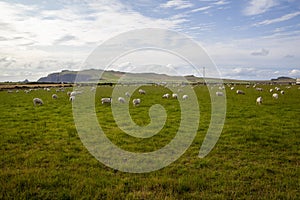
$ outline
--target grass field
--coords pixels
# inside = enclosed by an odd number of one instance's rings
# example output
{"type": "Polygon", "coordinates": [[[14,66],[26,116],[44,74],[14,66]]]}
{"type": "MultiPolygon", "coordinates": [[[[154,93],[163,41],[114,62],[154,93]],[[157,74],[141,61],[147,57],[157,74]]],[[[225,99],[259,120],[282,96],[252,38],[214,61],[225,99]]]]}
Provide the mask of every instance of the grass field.
{"type": "MultiPolygon", "coordinates": [[[[58,92],[59,99],[54,100],[50,97],[56,90],[49,92],[42,90],[33,91],[27,94],[22,91],[18,93],[9,93],[0,90],[0,147],[1,151],[0,162],[0,199],[300,199],[300,97],[300,90],[295,86],[285,90],[284,95],[279,94],[279,99],[274,100],[268,90],[276,86],[262,86],[264,91],[260,92],[251,87],[238,86],[234,88],[244,90],[247,95],[239,95],[226,86],[227,104],[227,112],[225,124],[222,134],[213,150],[204,158],[198,158],[199,150],[209,125],[210,119],[210,97],[206,86],[196,86],[194,89],[198,97],[201,115],[197,136],[188,150],[175,162],[161,170],[148,173],[136,174],[121,172],[107,167],[94,158],[83,145],[78,135],[74,124],[72,112],[72,105],[66,93],[69,88],[64,92],[58,92]],[[34,107],[32,101],[35,96],[43,99],[45,105],[34,107]],[[258,96],[262,96],[264,100],[262,105],[256,105],[255,101],[258,96]]],[[[161,103],[167,111],[168,116],[166,124],[160,133],[149,139],[139,139],[131,137],[124,133],[115,125],[110,106],[101,104],[100,98],[110,96],[113,87],[102,86],[97,89],[96,98],[96,110],[99,123],[112,142],[126,150],[136,152],[147,152],[159,149],[168,143],[174,137],[180,123],[180,112],[177,100],[164,99],[160,97],[168,90],[162,87],[144,86],[147,94],[141,97],[143,103],[138,107],[130,106],[130,112],[134,121],[141,126],[148,124],[150,120],[148,110],[153,103],[161,103]]],[[[132,97],[140,97],[135,92],[132,97]]]]}

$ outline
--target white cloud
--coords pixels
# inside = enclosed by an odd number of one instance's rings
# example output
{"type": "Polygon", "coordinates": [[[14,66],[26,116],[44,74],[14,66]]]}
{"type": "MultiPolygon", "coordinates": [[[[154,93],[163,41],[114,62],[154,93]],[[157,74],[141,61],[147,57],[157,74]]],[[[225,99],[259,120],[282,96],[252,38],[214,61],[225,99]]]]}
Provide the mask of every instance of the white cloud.
{"type": "Polygon", "coordinates": [[[289,75],[292,76],[296,77],[300,77],[300,70],[298,69],[294,69],[290,71],[289,70],[289,75]]]}
{"type": "Polygon", "coordinates": [[[284,15],[278,18],[273,19],[269,20],[265,20],[261,22],[254,24],[254,26],[267,25],[280,22],[286,21],[291,19],[300,15],[300,11],[296,12],[284,15]]]}
{"type": "Polygon", "coordinates": [[[46,9],[40,4],[32,5],[25,5],[12,2],[0,2],[0,23],[1,27],[0,32],[0,53],[1,57],[14,57],[14,62],[2,62],[0,68],[1,72],[0,81],[7,78],[2,76],[5,74],[15,80],[19,78],[23,80],[22,75],[26,74],[28,79],[33,80],[37,79],[41,74],[45,75],[50,72],[60,69],[73,68],[83,61],[98,44],[120,33],[134,29],[151,27],[172,29],[184,22],[183,17],[178,17],[174,19],[155,18],[147,17],[133,10],[116,0],[108,1],[81,1],[80,4],[63,2],[63,4],[57,5],[56,8],[46,9]],[[44,60],[56,60],[56,62],[47,62],[46,66],[44,60]],[[5,66],[9,66],[12,70],[5,69],[5,66]],[[66,63],[78,63],[70,66],[66,63]]]}
{"type": "Polygon", "coordinates": [[[194,9],[189,12],[193,13],[196,12],[203,11],[207,10],[211,8],[211,6],[204,6],[206,7],[202,7],[194,9]]]}
{"type": "Polygon", "coordinates": [[[193,4],[188,1],[182,0],[169,0],[169,1],[165,3],[160,5],[160,7],[164,8],[168,8],[181,9],[189,8],[193,7],[193,4]]]}
{"type": "Polygon", "coordinates": [[[277,5],[277,2],[274,0],[250,0],[249,4],[244,10],[244,14],[248,16],[261,14],[266,12],[271,8],[277,5]]]}

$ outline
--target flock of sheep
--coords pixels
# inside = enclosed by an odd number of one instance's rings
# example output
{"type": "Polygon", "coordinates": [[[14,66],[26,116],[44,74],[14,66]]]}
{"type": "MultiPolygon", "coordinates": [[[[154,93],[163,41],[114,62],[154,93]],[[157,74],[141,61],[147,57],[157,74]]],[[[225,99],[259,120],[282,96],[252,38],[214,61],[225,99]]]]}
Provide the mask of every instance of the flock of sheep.
{"type": "MultiPolygon", "coordinates": [[[[75,100],[75,96],[82,93],[82,91],[71,91],[73,92],[68,91],[67,94],[69,97],[69,101],[73,102],[75,100]]],[[[173,93],[171,96],[169,93],[165,93],[167,94],[162,95],[162,98],[170,99],[168,98],[178,99],[178,95],[177,93],[173,93]]],[[[111,104],[112,102],[112,98],[110,97],[106,97],[101,99],[101,103],[104,104],[111,104]]],[[[42,99],[38,98],[34,98],[33,101],[34,106],[39,105],[43,105],[44,103],[42,99]]],[[[132,100],[133,106],[137,106],[140,105],[141,101],[140,97],[132,100]]],[[[126,101],[124,97],[119,97],[118,100],[118,102],[123,103],[127,102],[126,101]]],[[[146,91],[142,89],[138,89],[140,90],[138,91],[140,95],[146,95],[146,91]]],[[[183,100],[187,100],[188,99],[188,95],[184,94],[182,97],[183,100]]],[[[53,94],[52,97],[52,99],[57,99],[58,97],[58,95],[57,94],[53,94]]],[[[130,96],[129,92],[127,92],[126,91],[125,96],[129,98],[130,96]]],[[[96,88],[92,86],[91,91],[95,91],[96,88]]],[[[48,88],[44,88],[44,90],[49,91],[51,90],[48,88]]],[[[28,93],[32,90],[27,90],[29,91],[24,91],[27,93],[28,93]]],[[[178,92],[180,92],[183,90],[179,89],[178,88],[178,92]]],[[[65,91],[61,89],[55,91],[65,91]]],[[[9,92],[10,94],[10,91],[9,92]]]]}
{"type": "MultiPolygon", "coordinates": [[[[278,92],[279,94],[279,91],[281,95],[284,95],[285,93],[285,91],[278,87],[273,88],[275,89],[271,88],[269,91],[274,99],[278,99],[279,97],[278,92]],[[277,90],[278,93],[276,93],[277,90]]],[[[256,100],[256,104],[261,105],[263,103],[263,99],[262,96],[258,96],[256,100]]],[[[257,87],[256,83],[254,86],[253,84],[253,89],[254,87],[256,91],[262,92],[263,90],[263,88],[257,87]]],[[[236,94],[246,95],[244,94],[246,93],[242,90],[236,90],[236,94]]],[[[224,96],[224,93],[220,91],[217,91],[216,94],[218,96],[224,96]]],[[[219,89],[220,90],[224,90],[225,88],[224,86],[220,86],[219,89]]],[[[231,91],[232,90],[236,89],[232,86],[232,88],[229,84],[228,87],[230,87],[231,91]]],[[[286,86],[286,89],[290,89],[292,87],[290,86],[286,86]]],[[[246,85],[246,88],[249,88],[250,86],[251,85],[246,85]]],[[[300,88],[300,87],[298,88],[299,90],[300,88]]]]}
{"type": "MultiPolygon", "coordinates": [[[[108,103],[108,104],[112,103],[112,98],[110,97],[102,98],[101,100],[102,104],[104,104],[108,103]]],[[[133,106],[137,106],[140,105],[141,101],[141,99],[137,98],[132,100],[133,106]]],[[[127,102],[126,101],[124,97],[118,97],[118,102],[123,103],[127,102]]],[[[162,95],[162,98],[166,98],[167,99],[171,98],[171,95],[168,93],[162,95]]],[[[142,89],[138,89],[140,90],[138,91],[140,95],[146,95],[146,91],[142,89]]],[[[172,96],[173,99],[178,99],[178,95],[177,93],[173,93],[172,96]]],[[[184,100],[188,99],[188,95],[183,95],[182,98],[184,100]]],[[[127,91],[125,94],[126,97],[130,97],[130,95],[127,91]]]]}
{"type": "MultiPolygon", "coordinates": [[[[272,95],[272,98],[277,99],[279,98],[279,94],[284,95],[285,91],[278,87],[277,87],[269,89],[269,91],[272,95]]],[[[83,93],[80,91],[71,91],[73,92],[68,91],[67,94],[68,95],[71,102],[75,100],[76,95],[83,93]]],[[[162,98],[169,99],[169,98],[178,99],[179,97],[180,96],[176,93],[171,94],[167,93],[162,95],[162,98]]],[[[101,98],[101,103],[104,104],[110,104],[112,103],[112,99],[111,97],[101,98]]],[[[130,94],[126,91],[124,99],[124,97],[119,97],[118,100],[119,103],[124,103],[126,102],[125,98],[126,98],[130,98],[130,94]]],[[[33,101],[34,106],[39,105],[43,105],[44,103],[42,99],[38,98],[34,98],[33,101]]],[[[221,90],[225,90],[225,86],[220,86],[218,91],[216,92],[216,96],[224,96],[224,94],[221,90]]],[[[132,100],[132,102],[133,106],[137,106],[141,104],[141,98],[137,98],[132,100]]],[[[264,102],[262,96],[260,96],[256,98],[256,104],[260,105],[264,102]]],[[[236,94],[241,95],[245,95],[245,91],[239,89],[237,91],[236,89],[236,94]]],[[[253,89],[254,87],[256,91],[262,92],[264,89],[256,86],[257,85],[253,85],[253,89]]],[[[146,95],[146,91],[142,89],[138,89],[140,90],[138,91],[140,95],[146,95]]],[[[64,92],[64,87],[56,89],[56,92],[64,92]]],[[[55,94],[52,94],[52,99],[57,99],[59,95],[55,94]]],[[[188,95],[184,94],[182,97],[183,101],[184,100],[188,99],[188,95]]],[[[29,90],[24,90],[25,93],[29,93],[34,89],[27,89],[29,90]]],[[[234,90],[235,88],[234,86],[228,85],[229,88],[230,86],[230,90],[234,90]]],[[[50,88],[44,88],[44,90],[50,92],[50,88]]],[[[93,87],[92,86],[91,91],[95,91],[96,89],[97,88],[93,87]]],[[[286,89],[290,89],[291,87],[286,85],[286,89]]],[[[12,93],[12,90],[8,90],[7,93],[12,93]]],[[[246,85],[246,89],[250,87],[250,85],[246,85]]],[[[178,92],[182,92],[182,89],[178,89],[178,92]]],[[[19,89],[14,92],[19,93],[19,89]]]]}

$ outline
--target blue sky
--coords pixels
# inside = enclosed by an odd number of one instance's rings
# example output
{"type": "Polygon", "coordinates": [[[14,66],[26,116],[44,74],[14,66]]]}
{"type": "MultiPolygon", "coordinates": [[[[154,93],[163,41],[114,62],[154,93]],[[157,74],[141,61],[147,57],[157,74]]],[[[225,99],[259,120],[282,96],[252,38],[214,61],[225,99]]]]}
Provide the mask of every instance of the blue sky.
{"type": "Polygon", "coordinates": [[[167,1],[155,0],[120,1],[116,0],[67,0],[61,1],[11,0],[9,1],[0,1],[0,81],[17,81],[27,79],[33,81],[49,73],[66,69],[75,70],[80,69],[80,65],[95,48],[106,40],[121,33],[131,30],[143,28],[164,28],[182,33],[194,39],[203,47],[219,69],[223,78],[248,79],[268,79],[280,76],[300,77],[300,0],[197,0],[193,1],[187,0],[171,0],[167,1]]]}

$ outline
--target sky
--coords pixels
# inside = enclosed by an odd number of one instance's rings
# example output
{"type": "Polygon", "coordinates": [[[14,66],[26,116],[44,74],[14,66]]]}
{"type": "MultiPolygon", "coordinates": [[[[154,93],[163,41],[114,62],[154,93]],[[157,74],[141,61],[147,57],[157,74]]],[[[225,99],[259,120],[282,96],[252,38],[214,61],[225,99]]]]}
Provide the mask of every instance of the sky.
{"type": "MultiPolygon", "coordinates": [[[[183,34],[197,42],[206,52],[218,68],[222,78],[226,78],[250,80],[262,80],[274,78],[281,76],[288,76],[293,78],[300,77],[300,0],[294,0],[165,0],[138,0],[134,1],[122,0],[66,0],[62,1],[54,0],[49,1],[43,0],[12,0],[6,1],[0,0],[0,81],[21,81],[27,79],[34,82],[39,78],[53,72],[64,70],[77,70],[82,69],[82,64],[97,47],[109,39],[127,31],[145,28],[161,28],[171,30],[183,34]]],[[[186,75],[190,73],[182,66],[182,74],[186,75]]],[[[124,63],[134,63],[133,61],[124,59],[124,63]]],[[[177,67],[179,74],[181,69],[177,67]]]]}

